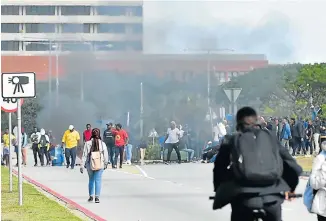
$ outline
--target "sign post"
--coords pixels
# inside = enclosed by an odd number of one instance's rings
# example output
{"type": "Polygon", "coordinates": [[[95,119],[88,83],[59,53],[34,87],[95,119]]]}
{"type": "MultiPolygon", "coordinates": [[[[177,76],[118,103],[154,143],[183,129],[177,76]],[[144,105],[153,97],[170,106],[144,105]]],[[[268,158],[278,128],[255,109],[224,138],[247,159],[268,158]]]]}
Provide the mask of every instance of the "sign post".
{"type": "Polygon", "coordinates": [[[1,78],[1,84],[2,88],[1,90],[3,98],[8,99],[17,99],[17,106],[16,104],[17,109],[18,131],[18,135],[17,139],[18,143],[18,179],[19,205],[22,206],[23,204],[23,191],[22,187],[23,182],[22,171],[22,156],[21,127],[21,98],[36,98],[36,82],[35,73],[31,72],[26,72],[24,73],[2,73],[1,78]]]}
{"type": "Polygon", "coordinates": [[[13,168],[12,163],[12,135],[11,137],[12,133],[12,121],[11,114],[10,112],[8,117],[9,125],[9,136],[8,134],[9,140],[9,148],[8,146],[9,150],[9,192],[12,192],[13,187],[13,183],[12,168],[13,168]]]}
{"type": "Polygon", "coordinates": [[[4,98],[3,97],[3,101],[1,103],[1,110],[3,110],[5,112],[10,113],[8,114],[9,128],[8,126],[9,132],[9,136],[8,134],[9,140],[9,182],[9,192],[12,192],[12,185],[13,187],[12,178],[12,167],[13,169],[12,162],[12,112],[16,112],[17,110],[17,105],[20,106],[23,104],[23,99],[21,99],[21,102],[17,102],[17,99],[13,98],[12,99],[4,98]]]}

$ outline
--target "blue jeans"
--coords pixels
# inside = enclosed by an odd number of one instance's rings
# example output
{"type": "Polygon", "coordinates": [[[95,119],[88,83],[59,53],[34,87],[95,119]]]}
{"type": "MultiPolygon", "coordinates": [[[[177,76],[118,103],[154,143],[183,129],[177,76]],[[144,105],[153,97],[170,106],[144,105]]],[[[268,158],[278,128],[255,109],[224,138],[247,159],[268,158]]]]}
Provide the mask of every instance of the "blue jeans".
{"type": "Polygon", "coordinates": [[[94,196],[94,188],[95,190],[95,196],[100,196],[101,191],[102,177],[103,169],[96,171],[91,170],[89,166],[87,166],[87,170],[89,178],[89,183],[88,187],[89,191],[89,196],[94,196]]]}
{"type": "Polygon", "coordinates": [[[125,148],[126,152],[126,159],[127,161],[131,161],[132,155],[132,147],[134,147],[130,144],[128,144],[128,146],[127,144],[125,148]]]}

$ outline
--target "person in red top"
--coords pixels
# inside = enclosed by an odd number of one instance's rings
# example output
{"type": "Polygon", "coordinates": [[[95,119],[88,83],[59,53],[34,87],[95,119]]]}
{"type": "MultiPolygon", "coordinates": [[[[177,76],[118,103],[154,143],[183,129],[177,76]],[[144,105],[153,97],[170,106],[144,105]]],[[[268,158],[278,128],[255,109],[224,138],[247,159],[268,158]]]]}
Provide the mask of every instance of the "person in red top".
{"type": "Polygon", "coordinates": [[[83,133],[83,139],[84,143],[90,140],[91,140],[92,130],[91,126],[92,125],[88,124],[86,125],[86,129],[83,133]]]}
{"type": "Polygon", "coordinates": [[[116,125],[116,129],[112,131],[115,137],[115,141],[114,154],[115,155],[113,165],[112,163],[112,168],[117,168],[117,163],[118,155],[120,155],[120,163],[119,167],[122,168],[123,158],[125,144],[126,146],[128,143],[128,135],[125,130],[122,129],[122,125],[119,123],[117,124],[116,125]]]}

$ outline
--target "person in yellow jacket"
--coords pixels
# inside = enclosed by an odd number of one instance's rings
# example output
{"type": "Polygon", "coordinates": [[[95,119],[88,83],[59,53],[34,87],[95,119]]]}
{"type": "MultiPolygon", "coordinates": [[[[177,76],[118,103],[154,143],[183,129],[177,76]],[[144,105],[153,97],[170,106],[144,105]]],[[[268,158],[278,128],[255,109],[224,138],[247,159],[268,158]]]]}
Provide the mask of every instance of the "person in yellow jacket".
{"type": "Polygon", "coordinates": [[[66,166],[68,169],[70,165],[73,170],[76,162],[77,147],[79,143],[80,137],[79,133],[75,130],[73,125],[70,125],[68,130],[66,130],[63,136],[62,141],[62,145],[65,146],[65,150],[66,166]],[[70,163],[70,159],[71,157],[71,161],[70,163]]]}

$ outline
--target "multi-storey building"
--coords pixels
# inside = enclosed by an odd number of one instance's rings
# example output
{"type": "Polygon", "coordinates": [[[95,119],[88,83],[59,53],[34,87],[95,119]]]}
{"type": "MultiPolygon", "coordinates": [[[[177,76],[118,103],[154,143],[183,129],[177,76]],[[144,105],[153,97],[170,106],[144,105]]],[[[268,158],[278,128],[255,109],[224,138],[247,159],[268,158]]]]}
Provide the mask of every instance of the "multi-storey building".
{"type": "Polygon", "coordinates": [[[77,66],[88,69],[84,73],[104,72],[108,73],[117,72],[122,73],[151,74],[164,75],[172,79],[189,80],[196,74],[207,74],[208,60],[210,64],[210,71],[218,83],[223,83],[235,76],[243,74],[255,68],[260,68],[268,65],[268,61],[264,55],[240,54],[217,54],[175,55],[143,54],[143,2],[138,0],[15,0],[1,0],[1,46],[2,72],[18,72],[31,71],[36,73],[38,81],[63,75],[77,66]],[[70,51],[87,51],[86,59],[77,62],[69,56],[70,51]]]}
{"type": "Polygon", "coordinates": [[[6,0],[2,0],[1,3],[1,47],[3,55],[9,54],[32,55],[48,53],[49,50],[53,50],[54,44],[50,44],[51,41],[57,41],[55,50],[64,51],[86,49],[100,51],[142,51],[143,47],[142,41],[143,25],[142,27],[143,11],[142,1],[128,0],[130,1],[90,0],[6,0]]]}

